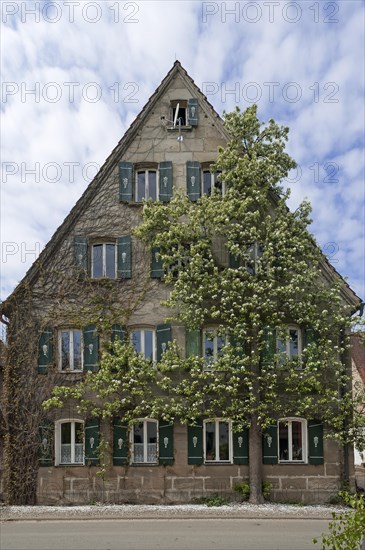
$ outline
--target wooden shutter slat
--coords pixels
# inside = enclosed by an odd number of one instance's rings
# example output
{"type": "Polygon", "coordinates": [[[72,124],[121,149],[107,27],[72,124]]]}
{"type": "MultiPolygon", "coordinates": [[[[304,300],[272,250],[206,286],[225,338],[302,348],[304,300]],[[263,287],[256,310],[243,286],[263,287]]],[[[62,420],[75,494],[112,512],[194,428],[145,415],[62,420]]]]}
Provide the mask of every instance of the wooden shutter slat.
{"type": "Polygon", "coordinates": [[[99,465],[99,459],[98,448],[100,440],[100,435],[99,433],[100,429],[99,418],[90,418],[85,421],[85,465],[99,465]]]}
{"type": "Polygon", "coordinates": [[[47,327],[41,332],[38,347],[38,373],[43,374],[47,374],[48,368],[53,362],[53,333],[52,328],[47,327]]]}
{"type": "Polygon", "coordinates": [[[173,464],[174,460],[174,455],[173,432],[173,424],[169,424],[160,420],[159,425],[159,464],[166,465],[173,464]]]}
{"type": "Polygon", "coordinates": [[[277,425],[273,425],[268,427],[264,432],[262,438],[263,464],[278,464],[278,444],[277,439],[278,429],[277,425]]]}
{"type": "Polygon", "coordinates": [[[130,279],[132,276],[132,243],[131,236],[122,236],[117,239],[117,274],[118,278],[125,279],[130,279]]]}
{"type": "Polygon", "coordinates": [[[171,161],[162,161],[159,166],[159,200],[163,202],[169,202],[172,196],[173,178],[173,166],[171,161]]]}
{"type": "Polygon", "coordinates": [[[54,423],[49,420],[44,420],[39,427],[39,441],[38,458],[38,462],[39,466],[53,466],[54,462],[54,423]]]}
{"type": "Polygon", "coordinates": [[[237,432],[233,432],[233,460],[234,464],[249,464],[249,437],[248,428],[245,428],[241,431],[237,432]]]}
{"type": "Polygon", "coordinates": [[[125,202],[131,202],[133,198],[133,166],[131,162],[121,161],[119,164],[119,200],[125,202]]]}
{"type": "Polygon", "coordinates": [[[199,465],[203,463],[203,426],[201,420],[199,420],[197,426],[188,426],[187,430],[188,442],[188,464],[192,464],[199,465]]]}
{"type": "Polygon", "coordinates": [[[198,108],[198,102],[197,98],[190,98],[188,101],[188,124],[194,127],[198,127],[198,119],[199,115],[198,108]]]}
{"type": "Polygon", "coordinates": [[[119,418],[113,418],[113,465],[124,465],[128,463],[128,425],[119,418]]]}
{"type": "Polygon", "coordinates": [[[163,353],[168,349],[168,345],[171,341],[171,326],[166,324],[161,324],[156,327],[157,345],[157,362],[161,361],[163,353]]]}
{"type": "Polygon", "coordinates": [[[196,202],[200,198],[201,194],[201,176],[200,163],[196,161],[187,161],[186,167],[187,181],[187,194],[189,198],[192,202],[196,202]]]}
{"type": "Polygon", "coordinates": [[[162,278],[164,273],[163,272],[163,263],[160,254],[160,249],[157,247],[153,247],[151,251],[151,277],[154,278],[162,278]]]}
{"type": "Polygon", "coordinates": [[[83,340],[84,370],[87,371],[96,372],[98,369],[98,362],[99,340],[95,324],[91,324],[85,327],[84,326],[83,336],[83,340]]]}
{"type": "Polygon", "coordinates": [[[323,434],[323,423],[316,420],[309,420],[308,423],[308,459],[310,464],[324,464],[323,434]]]}

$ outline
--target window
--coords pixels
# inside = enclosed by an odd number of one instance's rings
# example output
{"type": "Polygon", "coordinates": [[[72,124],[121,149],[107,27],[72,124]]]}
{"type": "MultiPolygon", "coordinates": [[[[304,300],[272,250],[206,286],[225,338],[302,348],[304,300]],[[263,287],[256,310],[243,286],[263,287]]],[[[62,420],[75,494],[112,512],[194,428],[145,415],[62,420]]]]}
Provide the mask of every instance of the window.
{"type": "Polygon", "coordinates": [[[157,201],[159,194],[158,189],[157,170],[138,170],[136,174],[135,199],[136,202],[142,202],[143,199],[147,200],[149,197],[153,201],[157,201]]]}
{"type": "Polygon", "coordinates": [[[156,340],[155,331],[151,329],[144,328],[142,329],[136,329],[132,330],[131,335],[131,341],[134,348],[136,352],[141,354],[145,359],[156,360],[156,340]]]}
{"type": "Polygon", "coordinates": [[[223,348],[226,342],[226,339],[224,335],[218,333],[217,329],[210,328],[203,330],[203,355],[205,359],[206,368],[208,369],[212,367],[213,363],[218,359],[223,356],[222,348],[223,348]]]}
{"type": "Polygon", "coordinates": [[[204,450],[205,462],[231,462],[231,427],[230,422],[222,420],[204,421],[204,450]]]}
{"type": "Polygon", "coordinates": [[[102,278],[100,277],[116,278],[116,247],[115,243],[100,243],[92,245],[91,269],[93,278],[102,278]]]}
{"type": "Polygon", "coordinates": [[[302,336],[301,331],[298,327],[292,326],[288,326],[286,330],[286,335],[285,339],[281,336],[276,339],[276,346],[278,351],[282,356],[281,362],[285,362],[286,359],[291,360],[300,360],[302,347],[302,336]]]}
{"type": "Polygon", "coordinates": [[[59,331],[59,368],[63,371],[67,370],[72,371],[83,371],[83,347],[82,330],[68,329],[59,331]]]}
{"type": "Polygon", "coordinates": [[[249,273],[253,275],[257,274],[259,269],[260,261],[262,257],[263,253],[263,249],[262,245],[258,243],[254,243],[254,244],[250,246],[247,250],[249,258],[246,262],[246,268],[249,273]]]}
{"type": "Polygon", "coordinates": [[[187,124],[187,101],[185,100],[176,100],[171,102],[172,113],[172,117],[171,119],[174,123],[176,120],[175,126],[186,126],[187,124]]]}
{"type": "Polygon", "coordinates": [[[60,421],[56,423],[56,465],[61,464],[84,464],[84,422],[73,420],[71,421],[60,421]]]}
{"type": "Polygon", "coordinates": [[[301,419],[281,419],[278,424],[279,452],[279,462],[307,462],[306,441],[306,421],[301,419]]]}
{"type": "Polygon", "coordinates": [[[213,173],[208,170],[203,170],[202,177],[202,194],[211,195],[213,188],[219,192],[224,196],[225,192],[225,183],[221,181],[218,181],[218,177],[222,172],[217,172],[213,173]]]}
{"type": "Polygon", "coordinates": [[[135,463],[157,463],[157,436],[158,424],[156,420],[150,420],[146,419],[140,421],[133,425],[132,432],[133,453],[132,460],[135,463]]]}

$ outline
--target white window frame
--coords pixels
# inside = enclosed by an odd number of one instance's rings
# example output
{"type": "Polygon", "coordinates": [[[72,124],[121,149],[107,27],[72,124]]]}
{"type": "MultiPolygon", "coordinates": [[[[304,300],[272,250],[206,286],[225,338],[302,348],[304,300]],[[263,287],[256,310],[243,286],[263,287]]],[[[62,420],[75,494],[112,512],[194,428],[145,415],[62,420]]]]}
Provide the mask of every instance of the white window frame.
{"type": "Polygon", "coordinates": [[[157,357],[157,335],[155,327],[142,327],[138,326],[129,328],[130,334],[130,341],[133,347],[133,332],[141,332],[141,352],[139,352],[145,359],[145,338],[144,336],[146,331],[152,332],[152,361],[156,363],[157,357]]]}
{"type": "Polygon", "coordinates": [[[159,188],[159,170],[156,168],[148,168],[144,169],[136,169],[135,180],[135,190],[134,188],[135,193],[134,195],[136,200],[134,201],[140,203],[144,200],[148,200],[150,198],[149,193],[149,173],[154,172],[156,175],[156,201],[153,202],[158,202],[159,200],[160,189],[159,188]],[[145,175],[145,195],[142,199],[137,201],[138,191],[138,175],[142,173],[146,174],[145,175]]]}
{"type": "Polygon", "coordinates": [[[72,418],[68,418],[66,419],[62,419],[55,422],[55,465],[67,466],[68,465],[85,465],[85,424],[83,420],[72,418]],[[71,423],[71,462],[61,462],[61,426],[67,423],[71,423]],[[83,431],[84,435],[83,440],[83,460],[79,462],[75,462],[75,445],[76,423],[83,425],[83,431]]]}
{"type": "Polygon", "coordinates": [[[158,420],[149,418],[142,418],[135,420],[130,431],[130,437],[131,459],[131,464],[135,465],[136,464],[151,465],[158,464],[159,460],[159,425],[158,420]],[[139,461],[135,463],[134,432],[134,426],[138,423],[143,423],[143,462],[139,461]],[[148,461],[147,432],[147,426],[148,422],[156,424],[156,444],[152,444],[156,446],[156,459],[153,461],[148,461]]]}
{"type": "Polygon", "coordinates": [[[307,420],[303,418],[291,417],[286,417],[278,420],[277,429],[277,438],[278,460],[279,463],[305,464],[308,463],[307,428],[307,420]],[[293,459],[292,427],[292,423],[293,421],[302,423],[302,459],[300,460],[293,459]],[[288,423],[288,459],[280,459],[280,423],[288,423]]]}
{"type": "MultiPolygon", "coordinates": [[[[302,363],[302,349],[303,345],[302,330],[298,325],[291,324],[286,326],[286,336],[285,343],[286,347],[285,354],[287,360],[290,361],[298,359],[298,367],[301,367],[302,363]],[[290,353],[290,330],[296,330],[298,333],[298,355],[292,357],[290,353]]],[[[276,340],[276,348],[278,353],[285,353],[280,351],[278,343],[284,341],[277,337],[276,340]]]]}
{"type": "MultiPolygon", "coordinates": [[[[205,362],[204,370],[210,370],[214,367],[212,365],[219,359],[218,354],[218,336],[217,332],[220,328],[212,326],[203,328],[202,333],[202,356],[205,360],[205,347],[206,337],[207,333],[214,333],[213,344],[213,359],[211,363],[205,362]]],[[[228,339],[225,333],[219,335],[219,336],[224,338],[224,345],[228,344],[228,339]]]]}
{"type": "MultiPolygon", "coordinates": [[[[215,182],[215,175],[219,175],[223,173],[220,171],[215,172],[211,172],[209,169],[205,168],[206,169],[202,169],[201,178],[202,195],[205,195],[204,190],[204,176],[207,172],[208,173],[210,174],[211,184],[211,189],[215,189],[215,192],[220,192],[220,190],[216,187],[215,182]]],[[[219,183],[223,184],[222,185],[221,196],[224,197],[226,191],[225,186],[225,182],[223,181],[219,183]]]]}
{"type": "MultiPolygon", "coordinates": [[[[254,266],[254,270],[252,274],[252,275],[256,275],[258,273],[260,265],[260,259],[262,258],[262,254],[259,254],[259,247],[261,246],[259,242],[255,242],[247,248],[247,251],[254,266]]],[[[246,261],[246,268],[248,271],[248,265],[249,261],[246,261]]]]}
{"type": "Polygon", "coordinates": [[[216,418],[212,419],[208,419],[203,421],[203,438],[204,460],[205,464],[215,464],[217,463],[228,464],[233,462],[233,450],[232,427],[232,421],[224,418],[216,418]],[[228,460],[221,460],[219,456],[219,422],[224,422],[228,424],[228,436],[229,456],[228,460]],[[209,460],[206,458],[207,454],[206,443],[206,423],[215,423],[215,460],[209,460]]]}
{"type": "Polygon", "coordinates": [[[83,340],[83,331],[79,329],[71,328],[62,328],[64,329],[59,329],[58,334],[58,349],[59,353],[58,362],[60,372],[83,372],[83,360],[84,352],[83,354],[84,349],[83,340]],[[69,361],[70,365],[69,369],[62,369],[62,333],[68,332],[70,339],[69,338],[70,345],[70,354],[69,361]],[[81,338],[81,369],[74,369],[74,353],[73,340],[75,331],[80,332],[81,338]]]}
{"type": "Polygon", "coordinates": [[[169,129],[190,128],[190,126],[188,123],[188,101],[186,100],[180,99],[182,100],[172,100],[170,106],[171,109],[170,114],[170,121],[173,125],[173,123],[175,116],[174,110],[177,108],[178,104],[179,106],[179,110],[184,108],[185,112],[185,124],[179,123],[179,119],[177,119],[175,127],[174,125],[170,126],[169,129]]]}
{"type": "Polygon", "coordinates": [[[105,277],[112,279],[117,278],[117,247],[116,242],[96,242],[91,244],[91,277],[94,279],[99,279],[105,277]],[[106,275],[106,245],[110,245],[114,246],[114,255],[115,259],[114,272],[114,276],[112,277],[106,275]],[[94,277],[94,246],[102,246],[102,273],[101,277],[94,277]]]}

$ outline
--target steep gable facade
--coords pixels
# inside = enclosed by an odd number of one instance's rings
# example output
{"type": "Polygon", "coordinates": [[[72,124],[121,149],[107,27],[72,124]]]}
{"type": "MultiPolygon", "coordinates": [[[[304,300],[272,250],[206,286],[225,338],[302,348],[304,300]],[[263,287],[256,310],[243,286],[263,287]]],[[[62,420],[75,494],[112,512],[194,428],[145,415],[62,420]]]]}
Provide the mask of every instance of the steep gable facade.
{"type": "MultiPolygon", "coordinates": [[[[14,414],[18,419],[8,441],[8,456],[14,456],[23,431],[27,431],[30,445],[37,441],[39,471],[33,482],[37,484],[37,501],[47,503],[76,503],[105,500],[109,502],[177,502],[215,493],[234,495],[234,484],[247,478],[249,454],[247,432],[236,432],[228,419],[207,419],[192,427],[185,427],[176,422],[173,426],[156,418],[139,418],[131,428],[120,417],[109,422],[81,415],[73,402],[50,413],[38,412],[45,388],[56,383],[75,385],[87,371],[97,371],[102,351],[108,349],[110,338],[126,332],[137,350],[147,358],[158,361],[168,342],[174,339],[186,351],[187,339],[184,327],[164,323],[170,312],[160,304],[168,297],[168,289],[161,279],[162,269],[157,250],[147,250],[131,233],[142,220],[143,198],[168,202],[175,190],[183,190],[193,202],[219,184],[209,167],[216,160],[218,147],[225,145],[229,138],[220,118],[180,64],[176,62],[85,192],[15,291],[3,305],[2,312],[10,318],[9,347],[14,346],[4,384],[8,406],[19,393],[14,379],[20,380],[25,368],[34,371],[31,386],[35,402],[33,416],[39,421],[27,430],[23,411],[19,406],[14,414]],[[98,476],[99,458],[97,451],[101,436],[109,443],[109,458],[105,481],[98,476]],[[16,342],[12,335],[24,325],[22,343],[16,342]],[[19,365],[16,360],[23,354],[26,359],[19,365]]],[[[289,419],[291,434],[300,430],[300,455],[294,456],[288,440],[288,456],[281,456],[278,447],[278,426],[274,426],[264,444],[264,477],[272,483],[272,499],[317,502],[326,500],[337,491],[343,478],[344,448],[323,438],[323,425],[310,419],[289,419]]],[[[196,348],[197,353],[216,353],[219,345],[216,335],[209,339],[203,330],[200,343],[196,348]]],[[[350,306],[356,308],[359,298],[346,286],[343,294],[350,306]]],[[[229,265],[228,254],[219,249],[221,264],[229,265]]],[[[348,475],[354,476],[350,465],[348,475]]]]}

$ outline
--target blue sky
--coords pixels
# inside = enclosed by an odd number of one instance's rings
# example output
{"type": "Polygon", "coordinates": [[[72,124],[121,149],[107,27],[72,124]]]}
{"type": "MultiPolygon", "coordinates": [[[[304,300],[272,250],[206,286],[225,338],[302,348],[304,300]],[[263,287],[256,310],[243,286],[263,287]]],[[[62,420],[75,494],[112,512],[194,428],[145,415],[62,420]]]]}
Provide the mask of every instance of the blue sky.
{"type": "Polygon", "coordinates": [[[306,197],[311,201],[313,209],[311,231],[335,268],[342,274],[360,297],[365,298],[364,229],[365,225],[364,152],[364,1],[341,1],[193,2],[183,1],[79,2],[1,2],[2,95],[1,106],[2,125],[1,238],[1,299],[6,299],[85,189],[96,172],[174,63],[178,58],[220,115],[238,105],[242,110],[256,102],[261,121],[271,118],[290,128],[288,150],[298,163],[298,170],[291,174],[286,183],[293,190],[289,205],[292,210],[306,197]]]}

